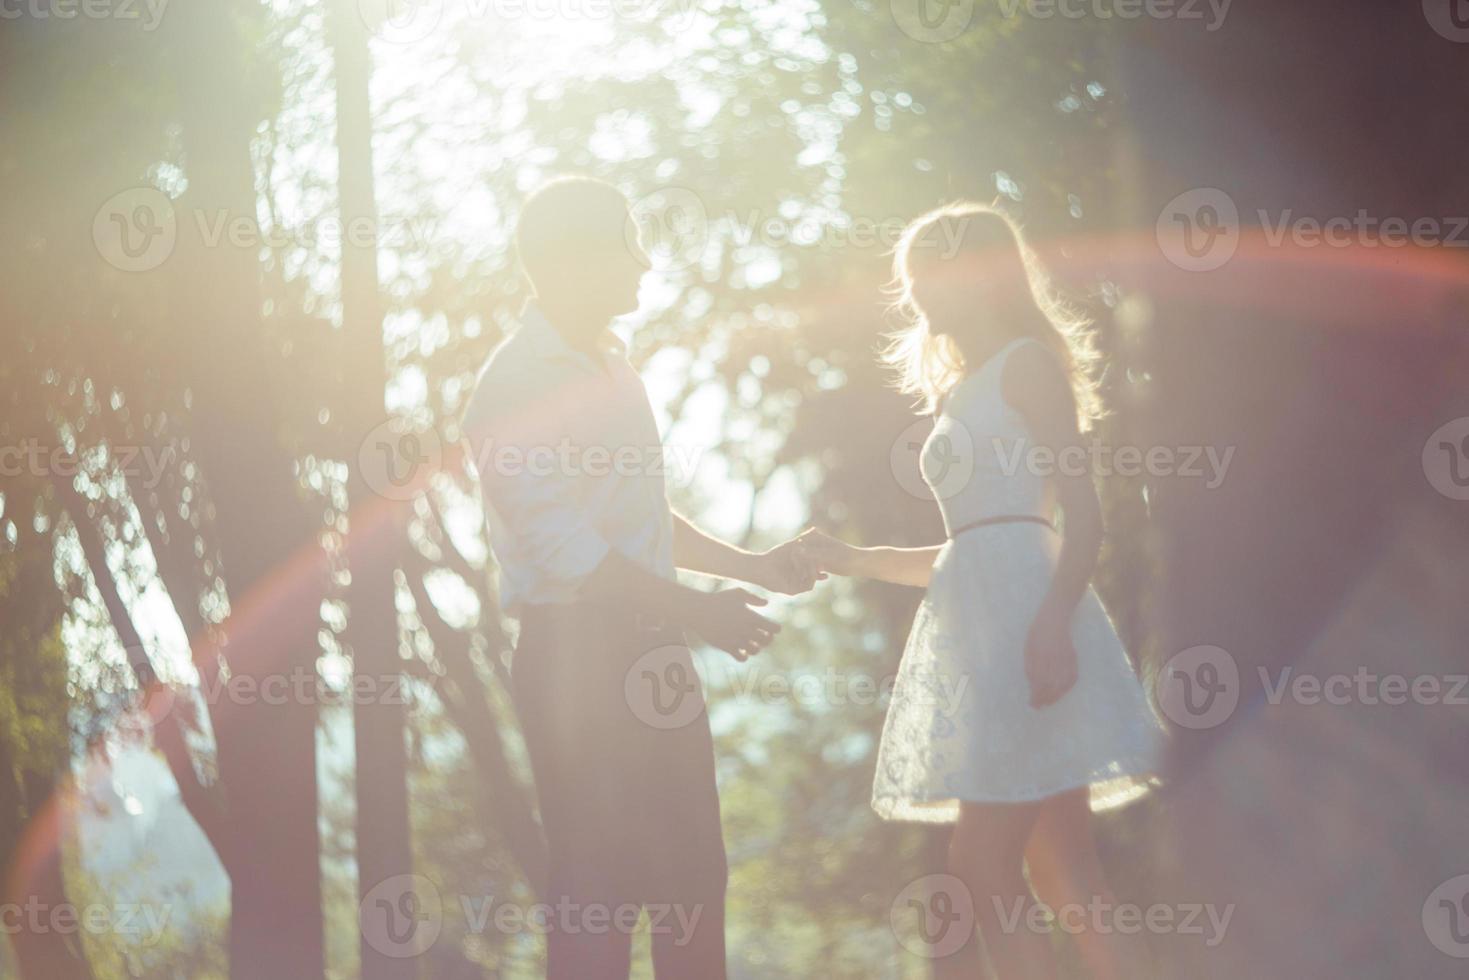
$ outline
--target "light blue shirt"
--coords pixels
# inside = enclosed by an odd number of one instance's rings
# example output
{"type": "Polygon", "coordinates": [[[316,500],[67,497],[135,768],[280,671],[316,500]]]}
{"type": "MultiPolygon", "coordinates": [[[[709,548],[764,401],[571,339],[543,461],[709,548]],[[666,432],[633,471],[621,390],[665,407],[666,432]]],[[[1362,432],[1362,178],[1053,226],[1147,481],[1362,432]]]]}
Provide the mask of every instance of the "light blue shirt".
{"type": "Polygon", "coordinates": [[[484,367],[465,412],[463,430],[480,477],[492,547],[500,569],[501,606],[512,611],[517,605],[573,602],[587,579],[612,549],[665,578],[675,577],[672,555],[673,520],[666,493],[662,442],[643,382],[626,357],[625,348],[610,330],[605,332],[594,357],[570,346],[533,305],[522,314],[520,326],[495,350],[484,367]]]}

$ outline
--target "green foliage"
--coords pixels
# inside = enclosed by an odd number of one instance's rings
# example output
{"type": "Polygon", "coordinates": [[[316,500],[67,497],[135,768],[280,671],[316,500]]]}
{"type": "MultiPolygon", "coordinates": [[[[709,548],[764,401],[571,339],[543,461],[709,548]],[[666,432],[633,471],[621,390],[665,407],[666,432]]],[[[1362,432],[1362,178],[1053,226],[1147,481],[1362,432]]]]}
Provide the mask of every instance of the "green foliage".
{"type": "MultiPolygon", "coordinates": [[[[897,29],[889,3],[703,3],[687,29],[653,19],[568,56],[551,43],[470,23],[409,49],[377,44],[376,147],[382,226],[426,228],[427,241],[381,243],[393,409],[428,416],[450,438],[476,371],[525,294],[507,247],[516,203],[536,181],[567,170],[604,175],[636,198],[669,186],[695,193],[709,219],[711,242],[693,265],[665,274],[633,336],[636,359],[660,378],[672,435],[702,451],[699,479],[673,490],[678,507],[751,546],[768,545],[812,520],[862,542],[920,543],[936,539],[936,511],[904,490],[889,464],[892,441],[912,420],[906,404],[885,390],[871,355],[884,329],[885,243],[846,243],[842,230],[860,221],[890,228],[946,198],[1005,196],[1038,239],[1066,243],[1113,227],[1115,102],[1107,72],[1107,33],[1096,24],[1009,17],[982,3],[970,28],[948,44],[923,44],[897,29]],[[811,245],[743,237],[772,219],[823,230],[811,245]]],[[[29,332],[16,344],[53,423],[89,423],[133,439],[187,435],[193,376],[176,349],[195,327],[171,311],[171,270],[128,278],[100,263],[88,239],[96,205],[123,188],[154,183],[176,195],[190,173],[179,136],[177,79],[218,58],[222,111],[251,125],[261,213],[288,227],[310,227],[334,211],[332,79],[321,5],[231,6],[250,22],[240,49],[200,48],[173,23],[156,39],[56,33],[0,44],[0,58],[26,85],[5,104],[33,112],[3,159],[7,178],[34,189],[1,233],[24,260],[26,288],[0,302],[29,332]],[[122,410],[94,412],[114,392],[123,393],[122,410]]],[[[887,922],[890,897],[932,862],[933,832],[879,824],[866,805],[884,704],[749,698],[737,676],[715,669],[711,686],[732,870],[731,954],[753,976],[898,976],[899,950],[887,922]]],[[[337,254],[318,242],[297,241],[260,249],[264,325],[280,432],[337,543],[345,503],[336,455],[356,438],[333,413],[347,371],[335,320],[337,254]]],[[[528,898],[505,846],[473,800],[486,789],[455,730],[431,706],[415,713],[414,819],[419,865],[450,896],[528,898]]],[[[24,767],[56,773],[69,759],[67,657],[57,631],[64,597],[52,580],[50,535],[0,557],[0,591],[36,582],[48,614],[0,639],[0,734],[18,785],[24,767]]],[[[917,597],[909,590],[835,582],[781,611],[789,626],[755,672],[890,677],[917,597]]],[[[324,798],[330,957],[336,974],[349,976],[356,940],[350,800],[342,780],[324,798]]],[[[218,582],[199,516],[211,508],[203,486],[191,474],[138,508],[179,535],[202,583],[218,582]]],[[[469,931],[457,916],[439,943],[485,969],[530,976],[534,945],[469,931]]],[[[192,976],[219,975],[218,953],[196,936],[151,952],[158,969],[192,976]]],[[[1114,540],[1141,543],[1140,487],[1108,487],[1114,540]]],[[[1132,544],[1109,551],[1108,595],[1132,596],[1148,564],[1132,544]]],[[[1070,270],[1065,283],[1106,318],[1104,268],[1070,270]]],[[[101,943],[92,950],[99,977],[117,974],[136,952],[101,943]]],[[[1109,382],[1124,425],[1130,395],[1121,369],[1109,382]]],[[[1122,601],[1123,621],[1141,643],[1147,618],[1122,601]]],[[[25,527],[22,501],[7,493],[10,518],[25,527]]],[[[493,609],[483,609],[474,630],[494,632],[493,609]]]]}

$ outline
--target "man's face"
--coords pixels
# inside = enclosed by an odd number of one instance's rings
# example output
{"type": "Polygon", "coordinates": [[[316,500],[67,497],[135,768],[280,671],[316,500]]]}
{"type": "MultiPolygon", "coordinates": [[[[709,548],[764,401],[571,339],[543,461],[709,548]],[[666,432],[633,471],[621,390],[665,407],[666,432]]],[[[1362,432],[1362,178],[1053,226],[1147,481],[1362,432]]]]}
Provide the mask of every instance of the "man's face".
{"type": "MultiPolygon", "coordinates": [[[[631,229],[624,239],[590,258],[588,269],[584,270],[589,287],[599,296],[605,297],[609,306],[615,310],[611,315],[618,316],[634,312],[638,307],[638,293],[643,274],[651,268],[653,262],[642,247],[637,234],[631,229]]],[[[624,227],[635,230],[630,214],[624,227]]]]}
{"type": "Polygon", "coordinates": [[[538,294],[548,303],[553,297],[556,305],[580,310],[579,318],[602,325],[614,318],[635,312],[639,307],[638,296],[642,275],[652,267],[652,261],[642,247],[636,227],[626,209],[618,211],[604,211],[600,220],[589,221],[579,237],[564,242],[553,254],[541,257],[534,268],[527,267],[538,294]]]}

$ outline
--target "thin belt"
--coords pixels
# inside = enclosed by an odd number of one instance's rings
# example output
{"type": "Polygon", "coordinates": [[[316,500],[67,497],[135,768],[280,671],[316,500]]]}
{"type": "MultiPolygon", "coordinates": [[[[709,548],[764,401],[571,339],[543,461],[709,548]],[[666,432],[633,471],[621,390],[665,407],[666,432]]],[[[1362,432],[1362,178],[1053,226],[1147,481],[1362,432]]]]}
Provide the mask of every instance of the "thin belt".
{"type": "Polygon", "coordinates": [[[951,540],[964,532],[986,526],[1002,524],[1019,523],[1037,523],[1055,531],[1053,523],[1049,520],[1038,516],[1030,515],[1003,515],[970,522],[955,529],[948,535],[951,540]]]}

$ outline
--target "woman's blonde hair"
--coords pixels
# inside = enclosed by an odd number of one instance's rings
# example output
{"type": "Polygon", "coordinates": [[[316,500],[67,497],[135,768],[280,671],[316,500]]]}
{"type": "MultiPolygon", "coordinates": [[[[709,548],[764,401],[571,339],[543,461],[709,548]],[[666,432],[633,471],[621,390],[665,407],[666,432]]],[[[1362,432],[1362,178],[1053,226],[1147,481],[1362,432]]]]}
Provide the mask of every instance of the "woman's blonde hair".
{"type": "Polygon", "coordinates": [[[978,276],[985,269],[953,261],[962,257],[986,263],[1001,263],[998,273],[1025,280],[1037,314],[1015,316],[1017,326],[1047,346],[1063,366],[1076,399],[1079,429],[1086,430],[1103,414],[1093,373],[1098,358],[1090,319],[1063,299],[1053,287],[1041,263],[1027,245],[1018,225],[998,208],[961,200],[933,210],[909,223],[894,250],[893,311],[903,321],[881,353],[883,362],[896,371],[895,388],[916,396],[925,414],[937,411],[945,395],[970,370],[953,336],[934,332],[915,296],[915,282],[940,262],[950,262],[945,270],[961,276],[978,276]],[[958,251],[940,255],[946,245],[958,251]]]}

